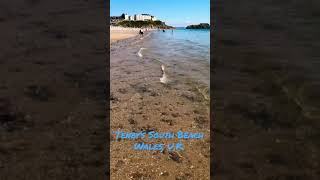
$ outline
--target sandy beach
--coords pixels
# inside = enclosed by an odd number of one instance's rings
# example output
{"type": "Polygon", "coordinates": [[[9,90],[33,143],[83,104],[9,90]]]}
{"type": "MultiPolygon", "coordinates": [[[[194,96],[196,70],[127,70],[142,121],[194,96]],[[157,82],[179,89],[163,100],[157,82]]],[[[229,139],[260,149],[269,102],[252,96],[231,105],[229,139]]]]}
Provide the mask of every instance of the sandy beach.
{"type": "Polygon", "coordinates": [[[111,26],[110,29],[110,43],[113,43],[117,41],[130,38],[138,35],[140,28],[129,28],[119,27],[111,26]]]}
{"type": "Polygon", "coordinates": [[[140,139],[132,140],[117,140],[114,135],[111,136],[110,155],[111,175],[111,179],[188,179],[192,178],[201,179],[209,179],[210,148],[209,113],[209,101],[204,98],[196,89],[193,82],[187,80],[182,78],[167,84],[161,84],[160,79],[163,75],[161,69],[161,63],[147,56],[148,47],[145,43],[151,36],[148,32],[143,39],[139,37],[129,39],[116,42],[111,45],[110,54],[111,111],[110,114],[111,118],[110,127],[111,132],[119,130],[127,132],[135,131],[150,132],[150,131],[165,132],[176,132],[180,131],[195,132],[200,132],[204,133],[204,139],[198,140],[181,140],[186,150],[170,153],[166,149],[164,152],[156,151],[139,151],[132,148],[134,143],[138,142],[151,143],[175,143],[179,140],[165,140],[161,139],[157,140],[140,139]],[[146,48],[141,52],[141,47],[146,48]]]}

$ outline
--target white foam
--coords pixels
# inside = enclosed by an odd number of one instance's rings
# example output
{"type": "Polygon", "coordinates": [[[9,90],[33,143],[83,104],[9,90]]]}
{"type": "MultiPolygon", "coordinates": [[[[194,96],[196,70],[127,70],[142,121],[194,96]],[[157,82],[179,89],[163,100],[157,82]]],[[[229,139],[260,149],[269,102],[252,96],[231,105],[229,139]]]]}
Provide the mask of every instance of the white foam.
{"type": "Polygon", "coordinates": [[[147,49],[145,48],[140,48],[140,49],[137,54],[139,57],[143,57],[142,50],[147,49]]]}
{"type": "Polygon", "coordinates": [[[160,78],[160,82],[164,84],[166,84],[170,81],[169,80],[166,74],[165,69],[165,67],[162,63],[161,67],[162,73],[162,78],[160,78]]]}
{"type": "Polygon", "coordinates": [[[164,73],[165,67],[162,63],[161,68],[164,73]]]}

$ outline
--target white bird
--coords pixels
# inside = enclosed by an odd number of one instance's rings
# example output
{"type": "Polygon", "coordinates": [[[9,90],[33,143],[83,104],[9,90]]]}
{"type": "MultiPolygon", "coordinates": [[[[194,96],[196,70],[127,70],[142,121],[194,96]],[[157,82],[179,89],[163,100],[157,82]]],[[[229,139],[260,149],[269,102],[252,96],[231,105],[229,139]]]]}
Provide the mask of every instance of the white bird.
{"type": "Polygon", "coordinates": [[[167,84],[168,83],[168,79],[166,74],[165,71],[165,66],[163,65],[161,65],[162,74],[162,78],[160,78],[160,82],[164,84],[167,84]]]}

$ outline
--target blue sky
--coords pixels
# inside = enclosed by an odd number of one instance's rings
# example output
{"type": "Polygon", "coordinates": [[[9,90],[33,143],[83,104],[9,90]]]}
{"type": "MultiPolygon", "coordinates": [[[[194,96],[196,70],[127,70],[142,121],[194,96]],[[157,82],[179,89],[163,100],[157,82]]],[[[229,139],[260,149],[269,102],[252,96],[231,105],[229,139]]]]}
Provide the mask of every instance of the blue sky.
{"type": "Polygon", "coordinates": [[[210,23],[210,0],[110,0],[110,16],[117,16],[123,14],[121,13],[126,13],[130,15],[145,13],[151,14],[157,17],[159,20],[164,21],[169,25],[179,27],[186,26],[192,24],[206,23],[210,23]]]}

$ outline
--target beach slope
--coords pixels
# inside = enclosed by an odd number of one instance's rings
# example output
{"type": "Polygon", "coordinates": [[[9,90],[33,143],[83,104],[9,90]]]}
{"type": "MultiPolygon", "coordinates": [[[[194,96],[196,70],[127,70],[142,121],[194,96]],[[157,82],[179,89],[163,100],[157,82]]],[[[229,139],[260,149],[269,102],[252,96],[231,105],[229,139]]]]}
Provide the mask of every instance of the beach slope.
{"type": "Polygon", "coordinates": [[[111,43],[121,40],[130,38],[138,35],[140,29],[138,28],[132,28],[116,27],[110,27],[110,43],[111,43]]]}

